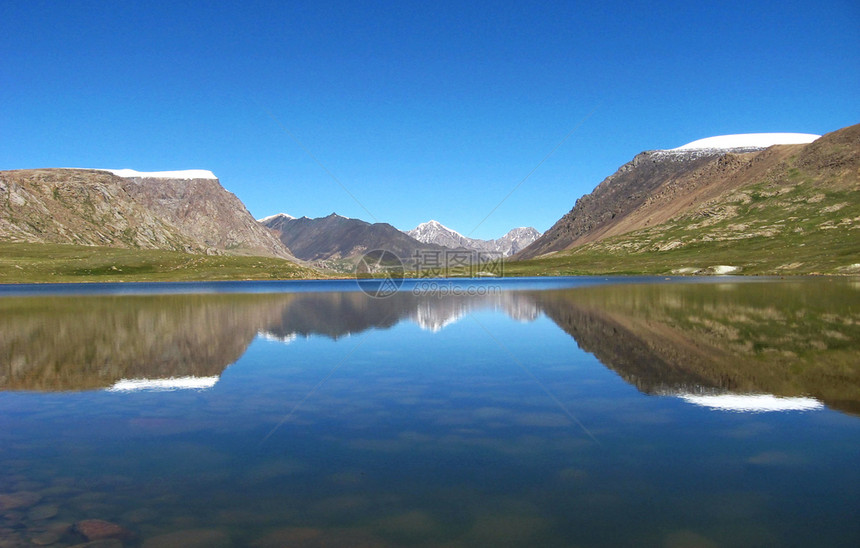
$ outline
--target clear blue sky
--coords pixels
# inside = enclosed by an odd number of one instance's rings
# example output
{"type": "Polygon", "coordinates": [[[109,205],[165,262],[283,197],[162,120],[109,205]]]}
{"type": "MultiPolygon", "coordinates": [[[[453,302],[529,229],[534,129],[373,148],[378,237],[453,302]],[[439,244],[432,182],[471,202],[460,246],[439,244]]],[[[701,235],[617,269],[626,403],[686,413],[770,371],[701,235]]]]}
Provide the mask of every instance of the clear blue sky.
{"type": "Polygon", "coordinates": [[[860,2],[850,1],[706,2],[514,2],[322,2],[155,2],[0,0],[0,169],[47,167],[131,168],[141,170],[211,169],[257,218],[281,211],[313,217],[336,213],[408,229],[432,218],[473,237],[495,238],[516,225],[546,230],[581,197],[641,150],[674,147],[711,135],[752,132],[825,133],[860,121],[860,2]],[[474,229],[516,187],[516,191],[481,225],[474,229]],[[543,164],[539,163],[571,134],[543,164]]]}

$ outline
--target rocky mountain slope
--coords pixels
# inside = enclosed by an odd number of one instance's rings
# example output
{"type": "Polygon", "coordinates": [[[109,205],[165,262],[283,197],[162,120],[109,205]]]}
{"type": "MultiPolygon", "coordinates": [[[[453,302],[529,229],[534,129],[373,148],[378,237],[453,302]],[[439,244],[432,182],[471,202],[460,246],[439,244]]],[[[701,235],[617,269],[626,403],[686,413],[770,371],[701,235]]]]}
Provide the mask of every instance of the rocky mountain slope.
{"type": "Polygon", "coordinates": [[[312,219],[307,217],[293,218],[285,214],[274,215],[260,220],[262,224],[276,233],[282,242],[298,257],[307,261],[346,260],[357,258],[366,252],[381,249],[391,252],[406,262],[420,250],[445,251],[443,246],[421,243],[387,223],[369,223],[359,219],[346,218],[333,213],[326,217],[312,219]]]}
{"type": "Polygon", "coordinates": [[[492,240],[483,240],[466,237],[434,220],[420,224],[412,230],[407,231],[408,235],[422,242],[436,244],[451,248],[464,248],[471,251],[500,253],[505,256],[509,256],[523,249],[537,239],[541,234],[533,227],[523,227],[512,229],[502,237],[492,240]]]}
{"type": "MultiPolygon", "coordinates": [[[[851,126],[810,142],[815,136],[800,134],[762,134],[770,139],[751,139],[746,136],[726,136],[697,141],[676,149],[643,152],[597,186],[593,192],[577,200],[575,207],[534,243],[517,255],[515,259],[530,259],[645,230],[657,232],[682,220],[696,219],[697,223],[686,223],[699,235],[689,237],[714,241],[772,235],[776,229],[763,226],[753,229],[757,218],[771,222],[770,208],[782,208],[783,220],[799,208],[780,199],[796,189],[796,200],[819,200],[821,212],[826,214],[828,206],[842,208],[857,202],[856,198],[842,205],[826,203],[830,190],[849,193],[858,190],[858,149],[860,145],[860,126],[851,126]],[[773,142],[795,143],[766,146],[773,142]]],[[[658,242],[652,238],[650,250],[665,251],[690,243],[682,238],[658,242]]]]}
{"type": "Polygon", "coordinates": [[[127,170],[51,169],[0,171],[0,240],[9,242],[58,243],[135,248],[180,250],[197,253],[258,255],[294,259],[286,247],[255,220],[236,196],[224,189],[212,172],[200,170],[173,172],[141,173],[127,170]]]}

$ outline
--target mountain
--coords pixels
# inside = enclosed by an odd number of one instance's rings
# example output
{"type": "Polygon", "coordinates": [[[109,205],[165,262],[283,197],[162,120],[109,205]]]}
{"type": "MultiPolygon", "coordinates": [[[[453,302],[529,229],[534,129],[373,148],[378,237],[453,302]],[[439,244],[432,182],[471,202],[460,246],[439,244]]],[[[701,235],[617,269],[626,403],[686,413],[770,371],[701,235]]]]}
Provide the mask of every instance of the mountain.
{"type": "Polygon", "coordinates": [[[178,250],[197,253],[270,256],[295,259],[281,242],[255,220],[237,197],[223,188],[213,172],[202,170],[142,173],[130,170],[65,169],[33,169],[28,170],[0,171],[0,240],[13,242],[60,243],[94,246],[178,250]]]}
{"type": "Polygon", "coordinates": [[[434,220],[421,224],[406,233],[421,242],[436,244],[451,248],[464,248],[472,251],[500,253],[505,256],[509,256],[521,250],[536,240],[541,234],[533,227],[522,227],[513,229],[503,236],[494,240],[483,240],[466,237],[434,220]]]}
{"type": "Polygon", "coordinates": [[[416,255],[418,250],[445,251],[445,247],[420,242],[387,223],[369,223],[359,219],[347,218],[333,213],[326,217],[312,219],[307,217],[293,218],[285,214],[274,215],[259,221],[266,227],[274,231],[280,239],[298,258],[311,261],[354,259],[369,251],[380,249],[389,251],[405,262],[416,255]]]}
{"type": "Polygon", "coordinates": [[[712,137],[672,149],[641,152],[585,196],[547,232],[515,256],[514,260],[571,257],[571,253],[602,253],[630,264],[644,255],[690,249],[703,256],[731,257],[730,248],[735,247],[735,258],[744,250],[747,261],[757,260],[751,254],[762,247],[795,249],[809,241],[811,251],[819,239],[832,250],[832,257],[857,254],[856,237],[849,232],[858,226],[858,203],[856,191],[860,189],[860,124],[819,137],[807,134],[754,134],[712,137]]]}

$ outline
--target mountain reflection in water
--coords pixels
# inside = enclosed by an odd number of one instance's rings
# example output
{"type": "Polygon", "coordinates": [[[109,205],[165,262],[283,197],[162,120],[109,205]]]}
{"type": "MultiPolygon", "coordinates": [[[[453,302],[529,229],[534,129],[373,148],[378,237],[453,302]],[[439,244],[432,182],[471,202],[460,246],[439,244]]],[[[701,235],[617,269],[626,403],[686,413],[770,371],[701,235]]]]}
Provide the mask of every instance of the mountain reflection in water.
{"type": "Polygon", "coordinates": [[[404,292],[379,300],[359,292],[130,296],[0,298],[0,390],[58,391],[109,388],[114,390],[204,388],[213,386],[224,369],[239,359],[256,336],[288,343],[299,337],[322,336],[335,339],[373,329],[387,329],[405,320],[435,332],[479,310],[496,310],[524,323],[545,315],[602,363],[645,394],[679,396],[693,404],[734,411],[814,410],[821,404],[850,413],[860,413],[860,291],[848,281],[795,280],[786,282],[616,285],[560,290],[505,291],[483,296],[424,296],[404,292]]]}

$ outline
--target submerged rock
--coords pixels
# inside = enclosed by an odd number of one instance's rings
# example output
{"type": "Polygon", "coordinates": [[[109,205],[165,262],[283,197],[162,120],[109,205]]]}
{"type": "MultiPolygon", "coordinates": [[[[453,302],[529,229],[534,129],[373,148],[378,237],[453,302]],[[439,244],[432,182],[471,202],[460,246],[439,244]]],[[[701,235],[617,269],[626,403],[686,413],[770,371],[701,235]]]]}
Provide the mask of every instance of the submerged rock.
{"type": "Polygon", "coordinates": [[[38,534],[30,539],[32,543],[41,546],[46,546],[54,544],[58,542],[62,537],[62,533],[55,531],[47,531],[38,534]]]}
{"type": "Polygon", "coordinates": [[[75,523],[73,529],[88,541],[107,539],[126,539],[132,537],[132,532],[125,528],[117,524],[107,521],[99,519],[89,519],[75,523]]]}
{"type": "Polygon", "coordinates": [[[19,492],[7,494],[0,494],[0,511],[9,510],[19,508],[28,508],[36,504],[42,499],[41,495],[35,492],[27,491],[19,491],[19,492]]]}
{"type": "Polygon", "coordinates": [[[59,509],[57,505],[51,504],[45,504],[32,507],[27,515],[28,519],[35,521],[45,520],[57,516],[59,509]]]}

